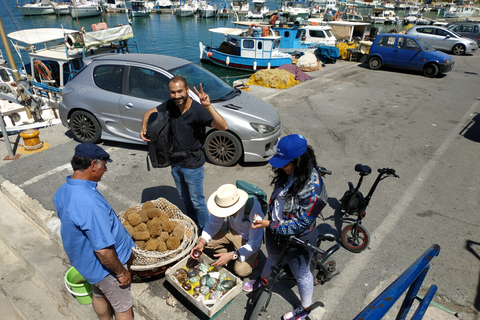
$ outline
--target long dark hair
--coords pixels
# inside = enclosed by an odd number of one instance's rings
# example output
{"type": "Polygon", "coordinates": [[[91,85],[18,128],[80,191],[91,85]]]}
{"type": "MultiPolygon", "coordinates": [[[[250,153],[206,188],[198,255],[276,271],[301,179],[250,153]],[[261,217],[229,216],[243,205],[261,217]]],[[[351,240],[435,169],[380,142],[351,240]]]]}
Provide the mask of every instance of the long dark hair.
{"type": "MultiPolygon", "coordinates": [[[[293,175],[295,179],[292,185],[287,192],[286,197],[287,198],[294,196],[304,187],[308,180],[313,170],[317,165],[315,154],[313,148],[309,145],[305,153],[301,156],[296,158],[291,161],[295,168],[293,175]]],[[[285,185],[288,179],[288,176],[282,168],[272,168],[273,174],[274,172],[274,177],[271,182],[271,185],[285,185]]]]}

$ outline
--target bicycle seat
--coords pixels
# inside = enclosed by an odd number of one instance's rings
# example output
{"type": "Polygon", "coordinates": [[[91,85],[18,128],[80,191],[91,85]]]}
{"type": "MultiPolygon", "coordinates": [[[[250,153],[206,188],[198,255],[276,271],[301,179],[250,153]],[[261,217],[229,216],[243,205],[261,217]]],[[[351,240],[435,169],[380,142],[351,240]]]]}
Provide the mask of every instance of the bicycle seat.
{"type": "Polygon", "coordinates": [[[360,174],[364,176],[369,174],[373,171],[372,170],[369,166],[366,165],[358,164],[355,167],[355,171],[359,172],[360,174]]]}
{"type": "Polygon", "coordinates": [[[337,235],[337,230],[328,224],[326,223],[322,223],[317,226],[318,236],[319,239],[321,240],[334,241],[337,235]]]}

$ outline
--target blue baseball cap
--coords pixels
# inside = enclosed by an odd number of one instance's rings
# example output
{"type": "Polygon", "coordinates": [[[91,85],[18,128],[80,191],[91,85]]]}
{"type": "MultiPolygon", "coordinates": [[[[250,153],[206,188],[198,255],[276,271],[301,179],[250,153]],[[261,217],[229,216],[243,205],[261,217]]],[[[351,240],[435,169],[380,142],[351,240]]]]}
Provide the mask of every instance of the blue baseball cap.
{"type": "Polygon", "coordinates": [[[299,157],[305,153],[308,147],[307,140],[301,135],[297,134],[293,134],[284,137],[280,140],[277,146],[277,151],[275,155],[268,161],[272,166],[276,168],[282,168],[291,161],[296,158],[299,157]]]}
{"type": "Polygon", "coordinates": [[[90,143],[83,143],[78,145],[77,145],[75,149],[75,155],[83,156],[83,157],[91,159],[99,159],[104,160],[108,162],[113,162],[110,158],[110,156],[105,150],[98,146],[94,144],[90,143]]]}

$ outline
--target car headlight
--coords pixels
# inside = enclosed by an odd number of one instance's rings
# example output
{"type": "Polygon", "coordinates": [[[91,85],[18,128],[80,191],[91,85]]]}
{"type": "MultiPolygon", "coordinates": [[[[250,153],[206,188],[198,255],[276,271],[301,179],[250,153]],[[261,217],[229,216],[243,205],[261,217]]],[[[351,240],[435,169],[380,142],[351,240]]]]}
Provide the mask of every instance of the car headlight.
{"type": "Polygon", "coordinates": [[[446,59],[446,60],[447,65],[450,61],[449,59],[446,59]]]}
{"type": "Polygon", "coordinates": [[[254,130],[262,134],[266,134],[271,133],[275,131],[275,127],[269,125],[256,123],[250,123],[250,124],[254,130]]]}

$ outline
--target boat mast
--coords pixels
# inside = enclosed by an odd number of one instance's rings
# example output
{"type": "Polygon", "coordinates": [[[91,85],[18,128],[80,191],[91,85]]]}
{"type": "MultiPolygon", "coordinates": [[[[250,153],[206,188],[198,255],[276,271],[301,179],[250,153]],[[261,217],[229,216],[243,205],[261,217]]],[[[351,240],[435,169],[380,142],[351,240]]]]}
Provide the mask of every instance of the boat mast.
{"type": "Polygon", "coordinates": [[[13,74],[15,81],[18,81],[20,78],[19,73],[14,60],[8,40],[3,24],[1,17],[0,18],[0,35],[6,52],[7,58],[11,66],[13,74]]]}

